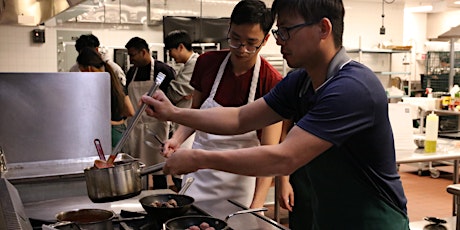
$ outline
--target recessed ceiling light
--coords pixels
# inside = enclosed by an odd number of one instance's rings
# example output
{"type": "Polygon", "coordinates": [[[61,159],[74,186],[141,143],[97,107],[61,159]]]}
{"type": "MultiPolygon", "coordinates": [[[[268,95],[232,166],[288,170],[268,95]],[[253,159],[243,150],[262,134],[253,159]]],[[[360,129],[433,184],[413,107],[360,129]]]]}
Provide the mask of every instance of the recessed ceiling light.
{"type": "Polygon", "coordinates": [[[417,12],[421,13],[419,12],[431,12],[433,10],[433,6],[431,5],[425,5],[423,6],[407,7],[403,10],[406,12],[413,12],[413,13],[417,12]]]}

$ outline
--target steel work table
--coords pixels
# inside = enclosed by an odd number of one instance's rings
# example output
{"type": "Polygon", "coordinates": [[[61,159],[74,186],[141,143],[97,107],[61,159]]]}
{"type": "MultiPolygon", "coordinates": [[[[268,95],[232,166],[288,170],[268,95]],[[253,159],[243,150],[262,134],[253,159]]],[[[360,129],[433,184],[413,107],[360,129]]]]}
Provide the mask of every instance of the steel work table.
{"type": "MultiPolygon", "coordinates": [[[[437,152],[433,153],[425,153],[423,148],[411,150],[396,150],[396,163],[399,164],[414,163],[423,162],[444,161],[453,160],[453,184],[458,184],[459,180],[459,173],[458,169],[460,157],[460,148],[454,146],[454,140],[450,139],[440,138],[438,140],[437,152]]],[[[456,200],[457,199],[453,198],[453,215],[456,216],[456,200]]]]}

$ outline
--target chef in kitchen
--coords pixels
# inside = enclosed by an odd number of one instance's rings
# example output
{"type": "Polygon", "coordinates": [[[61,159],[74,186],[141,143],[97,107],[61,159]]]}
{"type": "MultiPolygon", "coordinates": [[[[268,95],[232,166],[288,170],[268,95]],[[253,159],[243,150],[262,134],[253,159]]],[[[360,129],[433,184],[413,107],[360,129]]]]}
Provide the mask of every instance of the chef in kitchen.
{"type": "MultiPolygon", "coordinates": [[[[141,96],[150,90],[157,76],[160,72],[166,75],[162,83],[159,87],[163,92],[167,93],[167,90],[175,90],[169,86],[170,82],[174,79],[175,75],[174,69],[162,62],[154,59],[150,54],[150,50],[148,44],[144,39],[138,37],[134,37],[129,40],[125,46],[127,48],[130,62],[133,65],[127,73],[127,80],[126,84],[128,89],[128,94],[134,106],[137,106],[141,96]]],[[[162,140],[166,140],[169,132],[169,126],[167,122],[158,120],[154,118],[142,114],[138,122],[130,134],[128,141],[129,154],[134,157],[139,158],[141,162],[147,165],[152,165],[158,163],[163,162],[164,158],[160,154],[162,146],[152,135],[156,135],[162,140]],[[151,145],[147,145],[144,141],[150,141],[151,145]]],[[[153,189],[162,189],[167,188],[167,181],[165,175],[153,175],[153,189]]]]}
{"type": "MultiPolygon", "coordinates": [[[[211,51],[204,53],[197,59],[190,83],[194,87],[192,108],[199,109],[227,106],[237,106],[247,104],[264,95],[282,79],[278,71],[258,54],[267,41],[274,20],[265,4],[259,0],[243,0],[238,3],[232,11],[228,33],[228,40],[229,50],[211,51]]],[[[259,178],[244,176],[213,170],[201,170],[184,176],[184,180],[189,177],[196,179],[185,194],[194,197],[196,201],[221,200],[231,199],[251,207],[262,207],[272,180],[271,177],[265,178],[259,178]]],[[[281,132],[281,122],[265,127],[261,127],[261,132],[252,131],[241,135],[227,136],[214,135],[204,132],[196,131],[193,148],[198,149],[223,150],[279,143],[281,132]]],[[[191,135],[195,133],[195,129],[185,126],[179,126],[172,138],[165,143],[165,147],[178,148],[191,135]]]]}
{"type": "Polygon", "coordinates": [[[238,107],[223,107],[200,110],[185,109],[174,107],[160,91],[155,92],[152,97],[143,96],[142,100],[150,106],[145,113],[162,120],[170,120],[200,130],[217,134],[238,134],[258,129],[286,118],[292,119],[295,123],[282,143],[276,145],[245,148],[224,151],[196,149],[165,149],[164,154],[168,157],[164,169],[165,173],[179,174],[211,169],[252,176],[288,175],[300,169],[305,173],[304,181],[294,181],[305,186],[304,194],[312,213],[304,213],[305,219],[298,217],[295,229],[383,229],[409,229],[406,205],[407,201],[396,166],[394,140],[388,114],[388,105],[386,93],[373,71],[349,57],[341,44],[344,26],[344,8],[342,0],[273,0],[272,11],[277,17],[277,29],[272,30],[284,58],[290,67],[299,69],[287,75],[270,93],[254,102],[238,107]]]}

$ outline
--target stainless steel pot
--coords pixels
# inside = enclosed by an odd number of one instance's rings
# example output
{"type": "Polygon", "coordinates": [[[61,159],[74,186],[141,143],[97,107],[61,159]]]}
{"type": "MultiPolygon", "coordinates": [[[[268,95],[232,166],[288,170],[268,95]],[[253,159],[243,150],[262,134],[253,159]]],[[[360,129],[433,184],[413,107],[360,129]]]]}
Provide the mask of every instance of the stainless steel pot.
{"type": "Polygon", "coordinates": [[[109,202],[130,198],[140,194],[142,189],[141,176],[160,171],[162,170],[164,163],[157,164],[143,168],[141,168],[138,161],[134,160],[129,162],[115,162],[113,167],[100,169],[93,167],[86,168],[84,171],[86,182],[88,196],[90,200],[96,203],[109,202]]]}
{"type": "Polygon", "coordinates": [[[59,221],[55,226],[63,226],[67,224],[76,224],[80,230],[113,230],[112,220],[116,215],[112,212],[107,210],[99,209],[78,209],[80,210],[75,210],[58,213],[55,218],[59,221]]]}

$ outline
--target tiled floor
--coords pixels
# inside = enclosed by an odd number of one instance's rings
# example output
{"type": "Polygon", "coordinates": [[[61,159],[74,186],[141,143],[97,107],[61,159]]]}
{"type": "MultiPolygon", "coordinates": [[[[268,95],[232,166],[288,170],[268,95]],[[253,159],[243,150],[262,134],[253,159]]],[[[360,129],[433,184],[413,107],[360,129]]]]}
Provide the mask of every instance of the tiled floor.
{"type": "Polygon", "coordinates": [[[423,220],[423,218],[427,216],[444,217],[452,216],[453,200],[453,196],[446,191],[446,187],[450,184],[452,184],[452,174],[448,173],[442,172],[439,178],[432,178],[428,173],[424,172],[422,176],[419,176],[416,168],[409,165],[400,165],[400,174],[403,185],[408,201],[407,205],[409,218],[410,221],[418,221],[423,220]]]}
{"type": "MultiPolygon", "coordinates": [[[[442,171],[440,177],[435,179],[430,176],[428,171],[423,172],[422,176],[418,176],[418,168],[412,165],[400,165],[400,174],[408,202],[407,206],[408,210],[409,219],[411,222],[418,221],[422,221],[424,217],[429,216],[443,218],[452,216],[453,196],[446,191],[446,187],[450,184],[452,184],[452,174],[442,171]]],[[[286,210],[281,209],[280,218],[283,225],[288,226],[288,220],[287,218],[288,214],[286,210]]],[[[270,209],[264,214],[269,217],[274,218],[273,205],[266,205],[270,209]]]]}

